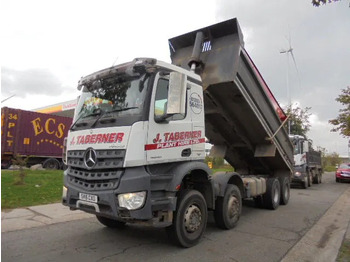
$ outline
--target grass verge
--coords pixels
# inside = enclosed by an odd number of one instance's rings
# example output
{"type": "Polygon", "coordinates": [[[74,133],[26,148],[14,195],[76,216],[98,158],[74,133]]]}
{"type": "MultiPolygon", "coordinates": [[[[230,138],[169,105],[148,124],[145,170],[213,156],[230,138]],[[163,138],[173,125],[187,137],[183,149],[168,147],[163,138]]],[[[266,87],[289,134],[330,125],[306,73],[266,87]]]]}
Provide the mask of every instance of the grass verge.
{"type": "Polygon", "coordinates": [[[15,185],[18,180],[19,171],[11,171],[7,170],[5,171],[1,170],[1,209],[9,209],[53,203],[61,201],[63,180],[63,170],[38,170],[34,171],[30,170],[26,170],[26,174],[23,185],[15,185]]]}
{"type": "Polygon", "coordinates": [[[339,251],[338,256],[336,261],[339,262],[346,262],[350,261],[350,239],[346,239],[343,243],[339,251]]]}

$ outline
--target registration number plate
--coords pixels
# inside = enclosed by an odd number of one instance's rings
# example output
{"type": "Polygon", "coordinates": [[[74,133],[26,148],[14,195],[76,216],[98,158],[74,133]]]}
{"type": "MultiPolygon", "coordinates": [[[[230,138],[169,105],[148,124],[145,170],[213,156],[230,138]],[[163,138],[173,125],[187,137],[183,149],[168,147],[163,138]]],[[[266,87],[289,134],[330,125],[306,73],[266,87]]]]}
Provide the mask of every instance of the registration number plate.
{"type": "Polygon", "coordinates": [[[96,203],[98,202],[98,198],[97,195],[88,194],[84,193],[79,193],[79,199],[82,200],[90,202],[96,203]]]}

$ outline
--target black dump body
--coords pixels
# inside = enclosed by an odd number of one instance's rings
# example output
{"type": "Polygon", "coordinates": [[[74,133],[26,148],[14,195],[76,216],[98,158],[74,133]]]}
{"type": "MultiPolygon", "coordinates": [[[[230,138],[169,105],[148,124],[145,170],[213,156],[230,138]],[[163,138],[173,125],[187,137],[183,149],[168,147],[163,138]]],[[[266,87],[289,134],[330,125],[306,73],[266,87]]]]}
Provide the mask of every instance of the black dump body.
{"type": "Polygon", "coordinates": [[[232,19],[227,21],[188,33],[169,40],[172,63],[190,71],[189,61],[197,64],[195,71],[202,77],[204,93],[206,136],[214,146],[236,170],[242,174],[267,175],[292,174],[293,164],[293,148],[287,133],[284,128],[279,129],[285,116],[251,59],[244,48],[243,38],[237,19],[232,19]],[[202,37],[199,54],[197,57],[192,54],[196,40],[197,32],[202,32],[202,37]]]}
{"type": "Polygon", "coordinates": [[[312,150],[310,150],[310,151],[306,153],[307,162],[309,167],[313,167],[320,168],[322,167],[321,152],[316,151],[312,150]]]}

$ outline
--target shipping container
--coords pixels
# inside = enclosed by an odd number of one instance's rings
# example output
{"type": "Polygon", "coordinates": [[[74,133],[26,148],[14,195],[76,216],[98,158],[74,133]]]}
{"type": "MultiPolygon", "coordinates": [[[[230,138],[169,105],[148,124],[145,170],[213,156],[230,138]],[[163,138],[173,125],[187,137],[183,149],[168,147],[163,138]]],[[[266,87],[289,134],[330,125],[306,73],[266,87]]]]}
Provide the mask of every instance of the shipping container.
{"type": "Polygon", "coordinates": [[[45,168],[59,169],[62,165],[62,155],[64,138],[66,137],[72,122],[72,118],[46,114],[5,107],[1,109],[1,168],[7,168],[11,165],[11,161],[15,155],[25,157],[29,155],[28,164],[43,164],[44,169],[45,168]]]}

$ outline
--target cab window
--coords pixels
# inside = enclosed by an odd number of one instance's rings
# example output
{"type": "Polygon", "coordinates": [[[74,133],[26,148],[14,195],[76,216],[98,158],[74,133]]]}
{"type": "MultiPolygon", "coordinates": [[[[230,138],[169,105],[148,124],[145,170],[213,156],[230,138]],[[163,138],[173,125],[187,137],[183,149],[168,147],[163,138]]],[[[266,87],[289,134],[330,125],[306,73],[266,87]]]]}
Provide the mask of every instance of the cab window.
{"type": "MultiPolygon", "coordinates": [[[[154,118],[159,118],[166,115],[167,109],[168,96],[168,92],[169,80],[164,78],[160,78],[158,81],[155,99],[154,118]]],[[[167,117],[167,120],[180,120],[185,118],[185,115],[179,114],[175,114],[175,115],[167,117]]]]}

